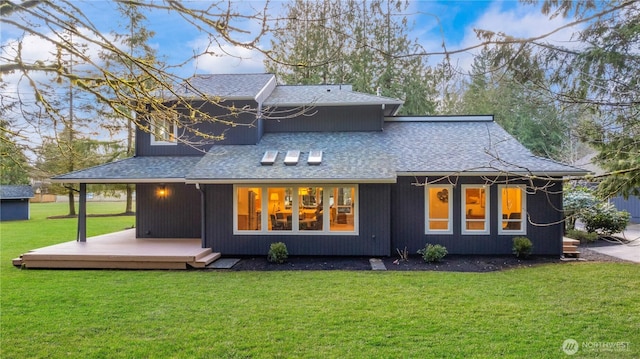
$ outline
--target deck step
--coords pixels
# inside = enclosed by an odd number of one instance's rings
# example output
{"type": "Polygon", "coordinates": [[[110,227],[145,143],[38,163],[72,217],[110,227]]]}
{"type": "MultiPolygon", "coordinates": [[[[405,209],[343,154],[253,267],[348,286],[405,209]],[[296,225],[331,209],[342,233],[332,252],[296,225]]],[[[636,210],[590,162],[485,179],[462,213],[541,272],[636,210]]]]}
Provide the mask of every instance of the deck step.
{"type": "Polygon", "coordinates": [[[212,253],[212,249],[210,248],[203,248],[203,251],[196,255],[196,258],[195,256],[196,261],[200,261],[199,260],[208,256],[212,253]]]}
{"type": "Polygon", "coordinates": [[[564,239],[563,237],[563,255],[566,257],[570,257],[577,258],[580,256],[580,252],[578,248],[580,241],[575,239],[565,237],[564,239]]]}
{"type": "Polygon", "coordinates": [[[205,268],[205,267],[221,257],[221,254],[217,252],[213,252],[201,258],[197,258],[196,261],[189,263],[192,267],[197,268],[205,268]]]}
{"type": "Polygon", "coordinates": [[[18,257],[13,259],[12,258],[12,262],[13,266],[18,267],[22,267],[23,261],[22,262],[22,257],[18,257]]]}

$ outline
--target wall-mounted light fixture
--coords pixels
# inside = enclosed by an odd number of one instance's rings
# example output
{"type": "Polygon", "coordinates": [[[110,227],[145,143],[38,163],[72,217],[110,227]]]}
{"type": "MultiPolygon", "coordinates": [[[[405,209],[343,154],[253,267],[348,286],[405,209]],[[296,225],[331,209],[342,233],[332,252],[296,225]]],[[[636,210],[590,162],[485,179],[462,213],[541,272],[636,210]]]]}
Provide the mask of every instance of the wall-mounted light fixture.
{"type": "Polygon", "coordinates": [[[168,195],[168,191],[165,185],[163,184],[158,187],[156,191],[156,194],[158,198],[166,198],[168,195]]]}

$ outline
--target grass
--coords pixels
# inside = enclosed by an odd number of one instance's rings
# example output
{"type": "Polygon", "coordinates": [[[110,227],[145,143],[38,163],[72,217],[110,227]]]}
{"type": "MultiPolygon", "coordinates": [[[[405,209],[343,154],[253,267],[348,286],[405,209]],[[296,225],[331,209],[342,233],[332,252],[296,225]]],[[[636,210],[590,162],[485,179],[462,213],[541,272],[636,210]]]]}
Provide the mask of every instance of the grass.
{"type": "MultiPolygon", "coordinates": [[[[620,263],[571,263],[489,273],[305,271],[261,272],[167,271],[57,270],[21,270],[11,267],[10,259],[24,251],[74,238],[75,220],[46,220],[49,205],[33,205],[32,221],[1,223],[1,358],[76,357],[107,358],[188,358],[195,357],[248,358],[333,358],[438,357],[461,358],[526,357],[547,358],[564,357],[561,347],[564,339],[573,338],[581,344],[621,342],[629,343],[628,350],[616,351],[585,347],[572,357],[633,358],[640,356],[640,308],[637,304],[640,296],[640,266],[620,263]]],[[[132,217],[89,218],[89,229],[92,235],[118,230],[131,225],[132,217]]]]}

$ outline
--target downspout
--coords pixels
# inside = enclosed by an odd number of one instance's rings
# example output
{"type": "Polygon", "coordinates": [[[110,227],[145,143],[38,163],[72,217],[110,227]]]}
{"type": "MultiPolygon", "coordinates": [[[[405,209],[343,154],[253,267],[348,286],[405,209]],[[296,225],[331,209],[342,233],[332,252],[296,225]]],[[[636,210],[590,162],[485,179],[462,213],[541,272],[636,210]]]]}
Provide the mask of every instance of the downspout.
{"type": "Polygon", "coordinates": [[[206,248],[206,197],[204,189],[201,187],[199,183],[194,184],[199,191],[200,191],[201,197],[201,246],[202,248],[206,248]]]}

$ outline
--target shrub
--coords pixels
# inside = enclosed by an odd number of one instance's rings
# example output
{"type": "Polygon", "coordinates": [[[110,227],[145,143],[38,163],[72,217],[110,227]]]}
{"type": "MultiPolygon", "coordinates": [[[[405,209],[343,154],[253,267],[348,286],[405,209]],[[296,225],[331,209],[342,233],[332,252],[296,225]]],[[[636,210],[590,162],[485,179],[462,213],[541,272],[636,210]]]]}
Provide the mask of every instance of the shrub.
{"type": "Polygon", "coordinates": [[[600,236],[596,233],[590,233],[585,231],[579,230],[573,229],[575,230],[568,230],[565,234],[566,237],[578,240],[583,243],[590,243],[596,241],[599,237],[600,236]]]}
{"type": "Polygon", "coordinates": [[[281,242],[271,243],[268,254],[268,258],[267,258],[269,262],[281,264],[285,262],[288,257],[288,251],[285,243],[281,242]]]}
{"type": "Polygon", "coordinates": [[[424,248],[417,251],[418,254],[420,254],[425,262],[438,262],[448,254],[447,249],[443,246],[438,244],[434,245],[427,243],[424,248]]]}
{"type": "Polygon", "coordinates": [[[513,253],[519,258],[527,258],[530,254],[532,250],[533,246],[532,242],[526,237],[513,237],[513,253]]]}
{"type": "Polygon", "coordinates": [[[630,215],[627,211],[618,211],[611,203],[601,203],[588,209],[581,214],[581,218],[588,233],[598,233],[604,235],[609,235],[623,231],[629,223],[630,215]]]}
{"type": "Polygon", "coordinates": [[[593,192],[589,189],[585,187],[576,187],[572,188],[565,188],[563,199],[563,207],[566,219],[565,228],[569,230],[575,229],[575,222],[577,218],[580,218],[582,213],[586,210],[596,205],[599,201],[593,192]]]}

